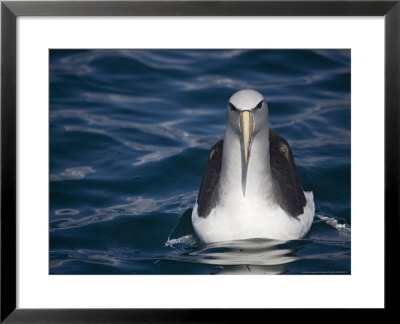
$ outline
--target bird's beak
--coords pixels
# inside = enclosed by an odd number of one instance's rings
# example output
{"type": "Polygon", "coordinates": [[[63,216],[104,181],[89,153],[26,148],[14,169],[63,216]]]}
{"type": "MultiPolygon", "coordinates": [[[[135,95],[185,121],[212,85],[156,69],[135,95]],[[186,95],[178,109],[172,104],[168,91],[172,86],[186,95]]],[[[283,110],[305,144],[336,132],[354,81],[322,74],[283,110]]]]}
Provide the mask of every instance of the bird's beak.
{"type": "Polygon", "coordinates": [[[250,152],[250,147],[255,125],[253,118],[252,112],[246,110],[241,112],[240,115],[239,128],[242,135],[242,155],[244,163],[242,169],[242,188],[243,196],[245,196],[246,188],[247,171],[250,152]]]}
{"type": "Polygon", "coordinates": [[[242,134],[244,161],[247,166],[248,164],[249,156],[251,139],[254,131],[254,126],[255,126],[252,113],[250,111],[246,110],[240,113],[240,118],[239,127],[242,134]]]}

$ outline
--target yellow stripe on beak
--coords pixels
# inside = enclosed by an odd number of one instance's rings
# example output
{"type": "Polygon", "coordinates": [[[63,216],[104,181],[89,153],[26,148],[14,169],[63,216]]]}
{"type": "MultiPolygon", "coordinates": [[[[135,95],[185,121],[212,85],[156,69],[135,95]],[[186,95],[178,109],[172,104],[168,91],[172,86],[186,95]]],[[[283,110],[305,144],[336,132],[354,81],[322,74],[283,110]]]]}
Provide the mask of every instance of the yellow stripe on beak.
{"type": "Polygon", "coordinates": [[[240,117],[239,128],[243,136],[244,161],[247,166],[248,162],[249,156],[249,151],[251,139],[253,134],[255,125],[254,123],[253,116],[251,112],[247,110],[240,112],[240,117]]]}

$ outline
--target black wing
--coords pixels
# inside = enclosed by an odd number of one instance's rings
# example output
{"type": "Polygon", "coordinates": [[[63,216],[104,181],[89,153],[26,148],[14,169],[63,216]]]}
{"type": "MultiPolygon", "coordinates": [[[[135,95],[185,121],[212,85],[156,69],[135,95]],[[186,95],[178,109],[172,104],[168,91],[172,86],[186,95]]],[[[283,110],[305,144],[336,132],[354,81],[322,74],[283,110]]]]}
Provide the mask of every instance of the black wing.
{"type": "Polygon", "coordinates": [[[270,137],[270,155],[272,176],[276,181],[280,190],[280,195],[278,195],[278,200],[281,207],[283,209],[289,214],[294,217],[296,217],[304,212],[304,208],[306,204],[306,200],[297,170],[295,164],[292,152],[288,143],[285,139],[280,136],[274,131],[271,129],[269,133],[270,137]]]}
{"type": "Polygon", "coordinates": [[[222,160],[223,140],[220,140],[211,148],[205,172],[204,172],[197,200],[198,206],[198,215],[201,217],[207,217],[216,204],[214,192],[219,180],[221,168],[222,160]]]}

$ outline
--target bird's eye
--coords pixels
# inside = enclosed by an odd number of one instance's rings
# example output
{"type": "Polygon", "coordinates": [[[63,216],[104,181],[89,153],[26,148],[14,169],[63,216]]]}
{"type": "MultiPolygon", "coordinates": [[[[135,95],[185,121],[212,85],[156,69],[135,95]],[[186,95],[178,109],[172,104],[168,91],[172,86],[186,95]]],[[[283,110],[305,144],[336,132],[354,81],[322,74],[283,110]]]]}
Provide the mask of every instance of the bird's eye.
{"type": "Polygon", "coordinates": [[[255,108],[257,109],[261,109],[263,105],[263,101],[261,101],[255,108]]]}
{"type": "Polygon", "coordinates": [[[229,103],[229,108],[230,106],[231,111],[234,111],[238,109],[231,103],[229,103]]]}

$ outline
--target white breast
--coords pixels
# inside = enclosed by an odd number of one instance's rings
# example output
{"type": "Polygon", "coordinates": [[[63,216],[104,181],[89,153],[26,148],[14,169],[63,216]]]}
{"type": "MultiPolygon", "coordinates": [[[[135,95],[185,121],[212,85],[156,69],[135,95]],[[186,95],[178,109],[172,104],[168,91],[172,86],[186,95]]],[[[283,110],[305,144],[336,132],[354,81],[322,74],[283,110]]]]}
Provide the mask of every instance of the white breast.
{"type": "Polygon", "coordinates": [[[304,213],[295,218],[289,215],[276,204],[272,204],[268,202],[259,202],[242,197],[236,197],[230,201],[215,207],[206,218],[199,217],[197,213],[197,203],[195,203],[192,214],[192,223],[195,231],[202,242],[212,242],[227,241],[254,238],[264,238],[282,240],[298,239],[304,237],[310,229],[314,215],[315,209],[314,201],[312,192],[304,192],[307,202],[304,209],[304,213]]]}

